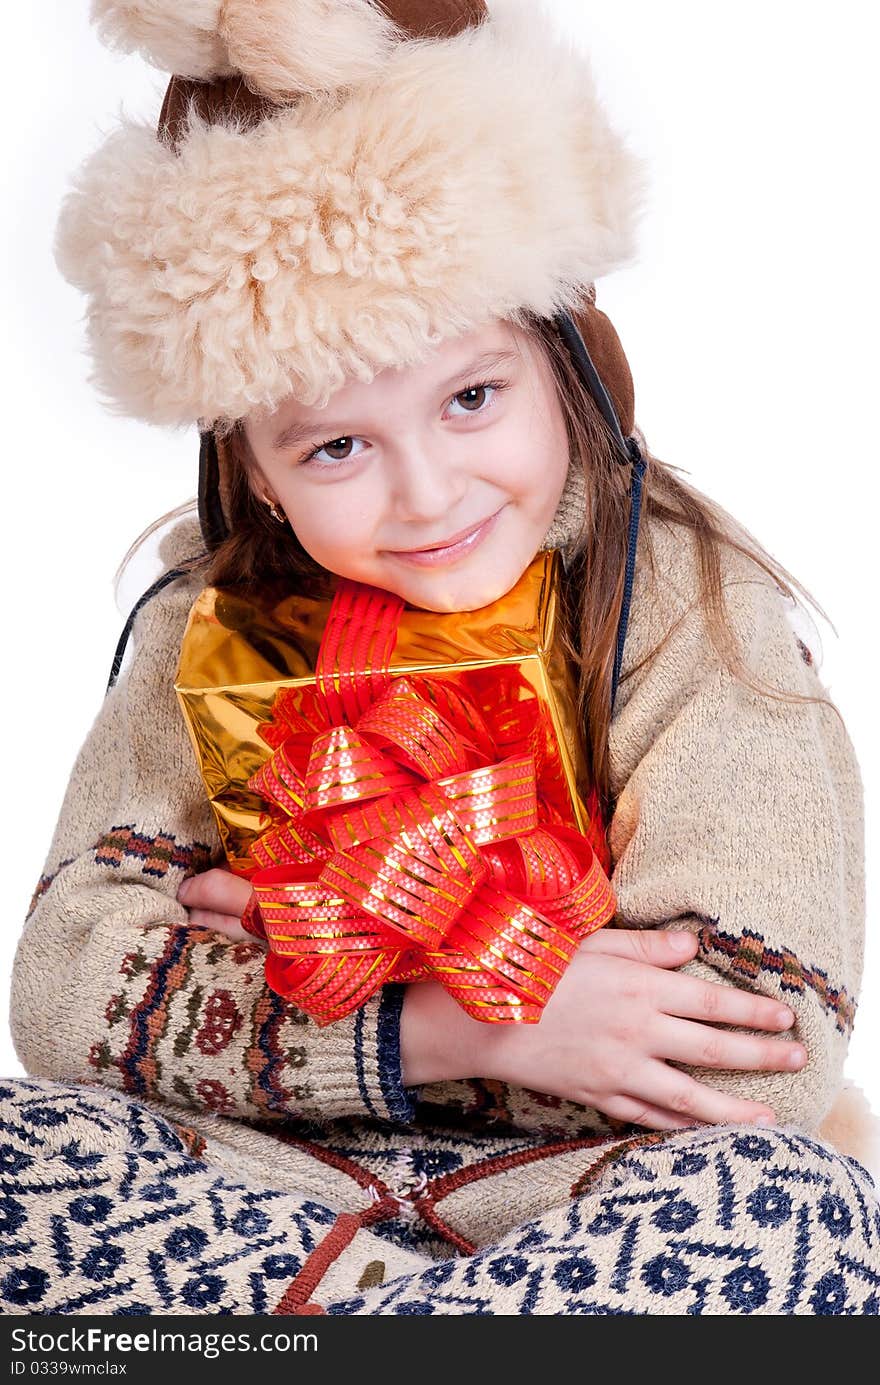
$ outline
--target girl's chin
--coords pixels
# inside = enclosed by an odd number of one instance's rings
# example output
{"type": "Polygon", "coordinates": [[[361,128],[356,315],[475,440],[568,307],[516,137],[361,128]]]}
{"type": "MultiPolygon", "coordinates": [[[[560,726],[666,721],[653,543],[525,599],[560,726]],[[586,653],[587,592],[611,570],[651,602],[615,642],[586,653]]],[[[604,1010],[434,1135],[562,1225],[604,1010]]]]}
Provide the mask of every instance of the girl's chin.
{"type": "Polygon", "coordinates": [[[435,573],[418,581],[395,582],[394,589],[411,607],[441,613],[465,612],[481,609],[500,599],[516,584],[525,569],[525,565],[520,569],[496,571],[481,576],[463,572],[459,575],[435,573]]]}

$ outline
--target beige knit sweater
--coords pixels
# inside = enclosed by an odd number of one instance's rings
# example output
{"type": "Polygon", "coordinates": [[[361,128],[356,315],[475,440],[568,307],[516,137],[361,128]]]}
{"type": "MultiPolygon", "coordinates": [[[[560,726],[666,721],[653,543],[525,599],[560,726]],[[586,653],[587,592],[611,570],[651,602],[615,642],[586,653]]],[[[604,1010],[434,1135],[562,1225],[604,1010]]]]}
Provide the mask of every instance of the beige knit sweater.
{"type": "MultiPolygon", "coordinates": [[[[452,1123],[478,1111],[516,1130],[547,1130],[563,1135],[610,1129],[599,1113],[498,1083],[447,1082],[413,1091],[401,1086],[398,1037],[402,988],[389,987],[353,1017],[323,1029],[268,990],[263,982],[262,949],[189,926],[176,892],[182,876],[222,861],[222,851],[173,689],[181,635],[202,580],[196,575],[170,583],[138,615],[129,665],[106,699],[78,756],[13,965],[10,1024],[17,1052],[28,1074],[106,1084],[134,1095],[197,1132],[223,1137],[256,1174],[275,1175],[279,1153],[271,1128],[289,1120],[389,1122],[402,1143],[413,1139],[426,1112],[452,1123]]],[[[677,527],[643,525],[628,638],[610,742],[616,808],[609,831],[621,926],[650,928],[682,923],[699,933],[700,953],[687,971],[782,998],[798,1019],[789,1037],[806,1043],[810,1062],[799,1074],[704,1073],[707,1082],[771,1103],[783,1122],[816,1129],[837,1094],[861,976],[864,905],[862,785],[853,747],[835,709],[765,699],[733,681],[711,650],[698,606],[693,541],[677,527]],[[663,651],[628,678],[627,674],[671,630],[663,651]],[[650,538],[655,549],[656,581],[644,548],[650,538]]],[[[777,687],[825,695],[809,656],[793,632],[782,595],[752,563],[730,554],[724,576],[728,606],[754,672],[777,687]]],[[[203,549],[196,519],[187,517],[166,536],[160,553],[169,567],[203,549]]],[[[324,1187],[327,1168],[301,1179],[324,1187]]]]}

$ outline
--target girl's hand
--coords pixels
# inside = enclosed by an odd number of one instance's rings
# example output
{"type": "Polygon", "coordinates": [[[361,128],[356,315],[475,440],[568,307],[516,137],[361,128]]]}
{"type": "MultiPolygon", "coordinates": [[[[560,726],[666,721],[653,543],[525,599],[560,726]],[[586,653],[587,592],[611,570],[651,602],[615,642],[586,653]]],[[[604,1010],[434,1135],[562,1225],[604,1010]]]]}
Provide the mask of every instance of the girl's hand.
{"type": "Polygon", "coordinates": [[[737,989],[683,975],[674,970],[694,957],[698,940],[687,931],[649,931],[603,928],[584,941],[558,985],[538,1025],[484,1024],[473,1020],[434,982],[409,985],[403,1007],[401,1047],[404,1084],[414,1085],[455,1077],[488,1077],[560,1097],[596,1109],[625,1122],[663,1130],[701,1123],[774,1123],[776,1114],[766,1105],[729,1096],[679,1070],[672,1063],[728,1070],[797,1070],[807,1062],[802,1046],[753,1034],[732,1033],[715,1025],[741,1026],[751,1030],[783,1031],[794,1023],[794,1013],[776,1001],[737,989]]]}
{"type": "Polygon", "coordinates": [[[241,917],[252,893],[252,887],[248,881],[234,873],[225,865],[203,871],[184,880],[178,890],[177,898],[189,910],[189,923],[209,928],[234,940],[259,943],[266,948],[268,944],[246,931],[241,925],[241,917]]]}

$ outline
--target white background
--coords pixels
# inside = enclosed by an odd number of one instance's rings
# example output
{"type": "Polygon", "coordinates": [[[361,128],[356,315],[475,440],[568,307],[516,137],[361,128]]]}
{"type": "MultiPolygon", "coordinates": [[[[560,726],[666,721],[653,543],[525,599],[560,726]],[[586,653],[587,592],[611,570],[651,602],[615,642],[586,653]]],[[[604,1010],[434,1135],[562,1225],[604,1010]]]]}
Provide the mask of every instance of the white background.
{"type": "MultiPolygon", "coordinates": [[[[878,1063],[880,987],[875,836],[880,790],[880,743],[876,729],[877,665],[876,398],[878,293],[876,6],[872,1],[744,0],[725,6],[687,0],[554,0],[549,9],[590,51],[600,89],[621,132],[651,161],[653,189],[637,264],[599,283],[598,302],[616,324],[634,373],[638,422],[654,452],[728,507],[819,600],[839,632],[822,623],[823,676],[855,742],[867,791],[868,965],[848,1070],[880,1111],[878,1063]]],[[[3,715],[8,911],[0,938],[0,1075],[20,1072],[7,1031],[8,978],[15,944],[41,871],[74,756],[100,706],[116,641],[130,607],[158,571],[155,558],[133,568],[115,601],[112,577],[129,544],[153,519],[196,494],[197,433],[171,434],[105,413],[87,383],[79,295],[61,280],[50,253],[55,220],[68,177],[124,111],[154,122],[166,80],[139,60],[105,51],[88,25],[86,0],[50,2],[13,6],[4,14],[3,245],[5,565],[3,715]]]]}

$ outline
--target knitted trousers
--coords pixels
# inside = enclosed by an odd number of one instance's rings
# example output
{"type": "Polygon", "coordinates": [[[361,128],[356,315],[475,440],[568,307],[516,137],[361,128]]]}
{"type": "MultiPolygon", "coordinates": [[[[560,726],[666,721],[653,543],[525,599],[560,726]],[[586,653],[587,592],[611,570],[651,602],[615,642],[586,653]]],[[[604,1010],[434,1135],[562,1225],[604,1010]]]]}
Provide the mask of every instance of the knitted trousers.
{"type": "Polygon", "coordinates": [[[368,1196],[359,1208],[330,1207],[312,1195],[230,1174],[230,1164],[205,1141],[132,1099],[104,1088],[34,1079],[11,1079],[0,1083],[0,1312],[7,1314],[389,1314],[876,1314],[880,1303],[880,1206],[871,1178],[857,1162],[796,1131],[729,1127],[637,1135],[596,1145],[587,1172],[565,1200],[475,1250],[458,1247],[430,1234],[428,1188],[409,1203],[368,1196]]]}

